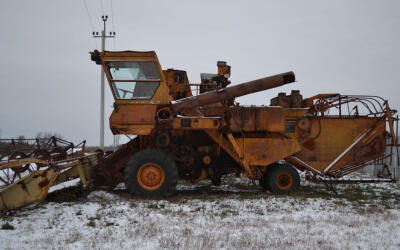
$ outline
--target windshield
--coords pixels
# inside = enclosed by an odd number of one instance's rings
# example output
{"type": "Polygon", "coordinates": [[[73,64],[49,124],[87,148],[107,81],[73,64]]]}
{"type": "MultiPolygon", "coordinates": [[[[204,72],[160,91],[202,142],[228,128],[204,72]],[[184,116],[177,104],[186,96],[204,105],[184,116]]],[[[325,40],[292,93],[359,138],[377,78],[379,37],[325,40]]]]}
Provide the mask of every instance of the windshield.
{"type": "Polygon", "coordinates": [[[105,62],[111,79],[112,91],[113,91],[116,99],[133,100],[142,100],[151,99],[159,87],[161,77],[157,65],[154,61],[114,61],[110,62],[105,62]]]}
{"type": "Polygon", "coordinates": [[[112,82],[113,90],[117,99],[141,100],[151,99],[158,88],[159,86],[159,82],[149,82],[145,81],[147,82],[112,82]]]}
{"type": "Polygon", "coordinates": [[[131,61],[129,62],[108,62],[107,64],[110,74],[111,78],[114,80],[160,80],[160,74],[157,67],[156,63],[153,61],[131,61]]]}

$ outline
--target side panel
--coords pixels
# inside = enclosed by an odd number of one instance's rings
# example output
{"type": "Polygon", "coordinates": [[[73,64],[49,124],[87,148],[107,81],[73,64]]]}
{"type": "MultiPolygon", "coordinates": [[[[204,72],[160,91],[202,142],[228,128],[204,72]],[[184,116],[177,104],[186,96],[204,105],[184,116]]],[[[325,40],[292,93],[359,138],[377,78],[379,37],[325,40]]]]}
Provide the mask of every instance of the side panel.
{"type": "Polygon", "coordinates": [[[270,164],[278,161],[290,155],[293,155],[301,149],[299,144],[297,140],[293,139],[279,138],[241,138],[237,139],[239,145],[244,153],[244,159],[248,162],[250,166],[266,166],[270,164]]]}
{"type": "Polygon", "coordinates": [[[269,107],[267,111],[267,117],[268,115],[266,130],[270,132],[283,132],[285,129],[285,114],[283,109],[279,107],[269,107]]]}
{"type": "Polygon", "coordinates": [[[354,166],[359,164],[363,162],[369,161],[378,158],[384,154],[386,149],[386,143],[384,134],[386,130],[386,122],[384,119],[379,122],[377,126],[370,131],[366,131],[364,135],[358,141],[351,149],[346,148],[346,153],[342,157],[337,159],[334,164],[332,162],[329,167],[331,168],[324,170],[330,173],[336,175],[342,172],[348,170],[343,168],[349,168],[349,166],[354,166]]]}
{"type": "Polygon", "coordinates": [[[175,100],[187,97],[192,96],[192,92],[190,87],[189,82],[186,71],[177,70],[171,69],[167,69],[169,70],[163,70],[163,73],[170,91],[171,97],[172,95],[173,100],[175,100]]]}
{"type": "Polygon", "coordinates": [[[312,121],[311,131],[309,135],[301,141],[302,150],[294,156],[322,172],[326,168],[345,151],[361,136],[369,129],[374,128],[374,137],[365,137],[365,143],[372,142],[376,150],[372,153],[364,147],[354,147],[351,152],[349,151],[331,170],[339,168],[349,164],[355,164],[366,160],[375,158],[384,152],[385,148],[380,138],[384,138],[385,128],[385,120],[380,121],[379,118],[355,117],[344,118],[328,117],[321,117],[312,121]],[[366,150],[363,154],[362,150],[366,150]]]}
{"type": "Polygon", "coordinates": [[[127,134],[148,135],[153,128],[156,122],[156,115],[157,105],[119,105],[119,109],[113,111],[110,117],[110,125],[111,129],[114,134],[127,134]]]}
{"type": "Polygon", "coordinates": [[[285,112],[283,108],[279,107],[234,107],[229,109],[230,115],[229,124],[232,132],[253,132],[257,131],[280,132],[284,132],[285,128],[285,112]]]}

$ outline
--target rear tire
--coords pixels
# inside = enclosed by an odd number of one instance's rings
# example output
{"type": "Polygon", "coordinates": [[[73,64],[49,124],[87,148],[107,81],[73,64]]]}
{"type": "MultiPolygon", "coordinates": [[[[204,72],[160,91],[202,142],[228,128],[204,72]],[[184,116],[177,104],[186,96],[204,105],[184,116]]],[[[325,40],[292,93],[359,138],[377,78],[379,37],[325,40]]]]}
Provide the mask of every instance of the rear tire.
{"type": "Polygon", "coordinates": [[[300,177],[296,169],[289,165],[285,164],[275,164],[270,166],[267,172],[267,176],[262,177],[266,179],[266,185],[268,190],[275,194],[287,194],[295,192],[299,189],[300,185],[300,177]]]}
{"type": "Polygon", "coordinates": [[[267,191],[268,190],[269,190],[268,182],[267,177],[268,172],[267,174],[266,172],[266,175],[265,173],[259,181],[259,184],[263,189],[267,191]]]}
{"type": "Polygon", "coordinates": [[[166,197],[172,195],[174,192],[177,184],[178,176],[178,171],[174,161],[172,160],[170,156],[163,152],[153,149],[149,150],[144,150],[137,153],[126,163],[124,177],[126,186],[129,192],[143,197],[166,197]]]}

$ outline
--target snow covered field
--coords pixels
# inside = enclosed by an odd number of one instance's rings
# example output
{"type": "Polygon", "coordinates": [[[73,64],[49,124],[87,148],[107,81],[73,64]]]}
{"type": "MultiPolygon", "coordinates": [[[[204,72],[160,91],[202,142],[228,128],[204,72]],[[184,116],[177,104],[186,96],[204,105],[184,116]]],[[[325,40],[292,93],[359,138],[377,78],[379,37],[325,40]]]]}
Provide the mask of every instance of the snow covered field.
{"type": "Polygon", "coordinates": [[[0,215],[0,245],[1,249],[168,249],[337,249],[400,249],[400,184],[389,183],[369,184],[343,184],[337,185],[339,196],[332,195],[323,185],[303,181],[300,192],[290,196],[278,196],[261,190],[256,184],[244,179],[231,177],[224,180],[222,186],[215,187],[206,182],[194,186],[180,184],[176,195],[166,200],[149,200],[130,197],[123,188],[112,192],[98,191],[83,191],[72,188],[65,191],[56,191],[49,195],[47,201],[10,213],[0,215]]]}

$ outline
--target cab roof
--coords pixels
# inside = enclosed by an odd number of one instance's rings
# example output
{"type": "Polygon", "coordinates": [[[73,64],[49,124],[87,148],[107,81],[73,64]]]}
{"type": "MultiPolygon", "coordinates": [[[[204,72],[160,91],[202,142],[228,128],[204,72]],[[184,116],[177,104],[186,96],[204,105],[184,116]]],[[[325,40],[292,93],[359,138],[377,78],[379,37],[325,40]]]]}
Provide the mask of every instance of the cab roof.
{"type": "Polygon", "coordinates": [[[156,52],[154,51],[133,51],[127,50],[125,51],[104,51],[100,53],[102,55],[100,56],[112,57],[110,56],[125,57],[123,56],[130,57],[154,57],[156,56],[156,52]]]}
{"type": "Polygon", "coordinates": [[[94,52],[89,52],[91,56],[91,60],[96,62],[96,64],[101,64],[101,59],[106,60],[113,60],[117,59],[122,60],[126,60],[125,58],[129,59],[127,58],[143,58],[141,59],[150,58],[157,58],[156,52],[154,51],[128,51],[130,50],[124,51],[103,51],[101,52],[97,50],[92,51],[94,52]]]}

